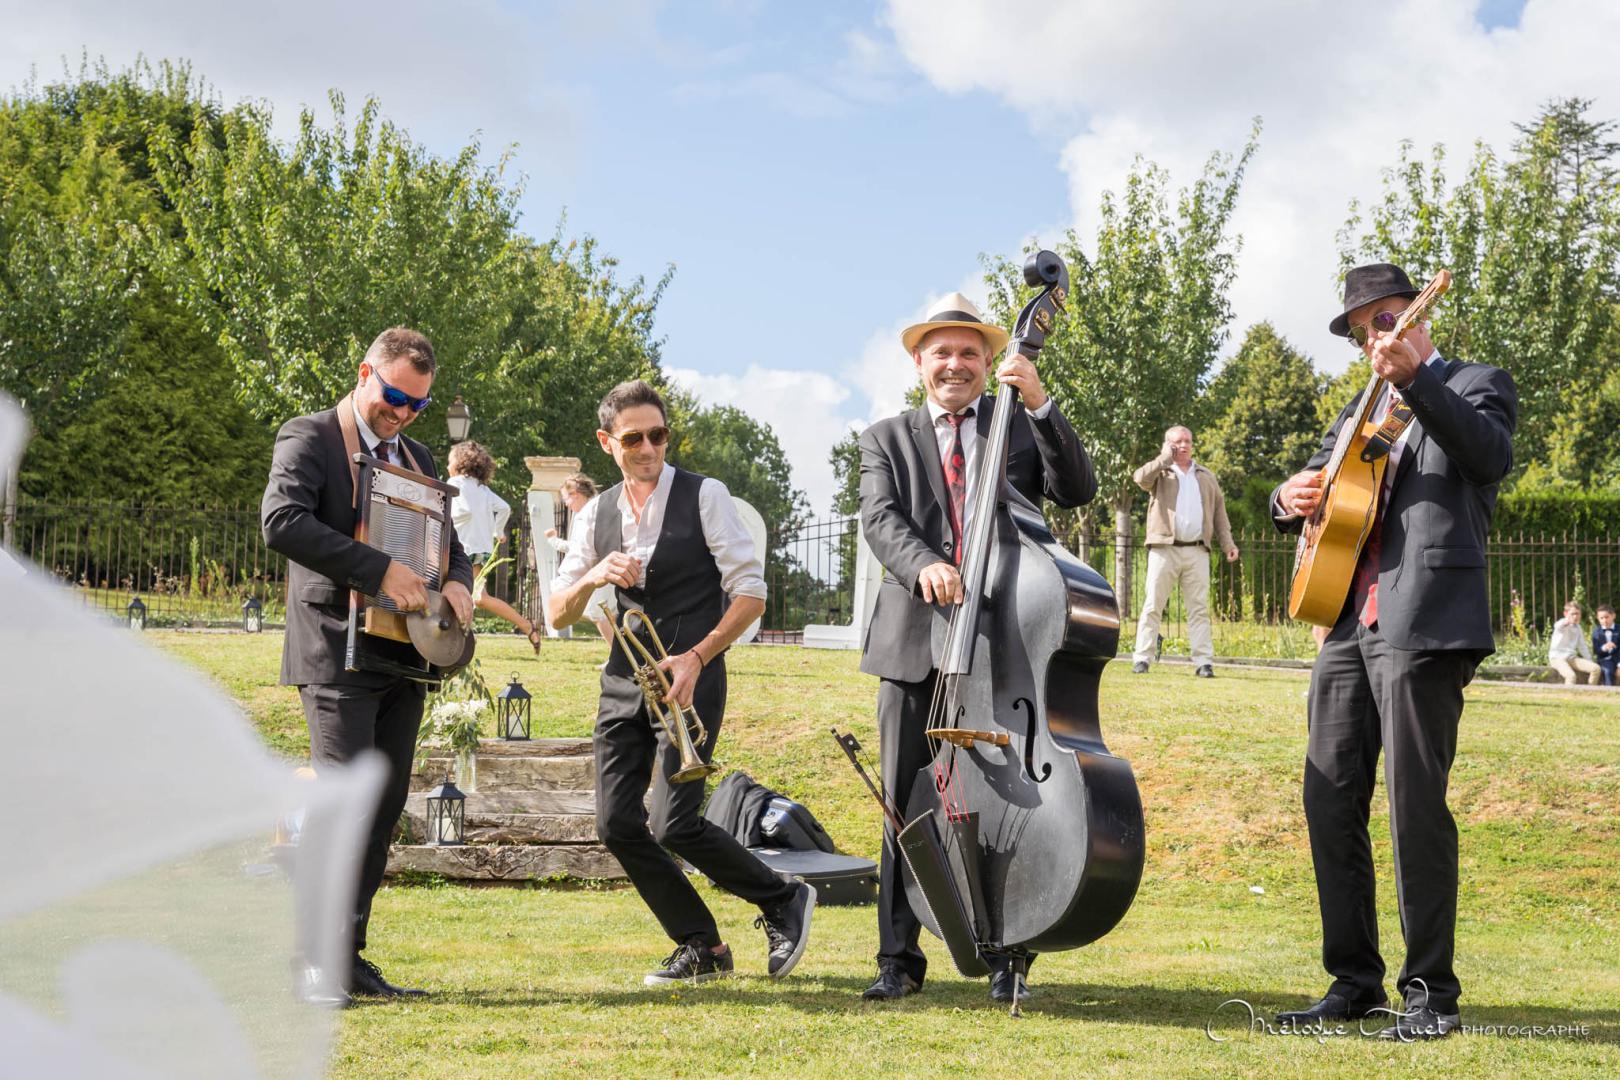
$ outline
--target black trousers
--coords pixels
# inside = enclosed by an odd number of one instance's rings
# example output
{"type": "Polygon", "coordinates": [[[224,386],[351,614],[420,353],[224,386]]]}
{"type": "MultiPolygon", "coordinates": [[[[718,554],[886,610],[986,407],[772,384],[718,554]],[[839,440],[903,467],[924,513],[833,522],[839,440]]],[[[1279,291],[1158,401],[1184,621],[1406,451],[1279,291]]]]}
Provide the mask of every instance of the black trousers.
{"type": "MultiPolygon", "coordinates": [[[[926,734],[929,710],[936,677],[933,673],[917,683],[882,678],[879,686],[877,708],[880,746],[879,767],[881,782],[904,816],[920,772],[933,759],[926,734]]],[[[879,948],[876,959],[880,965],[896,965],[921,984],[927,971],[927,959],[919,945],[922,924],[913,910],[905,890],[906,873],[895,833],[885,820],[880,861],[878,907],[879,948]]],[[[1011,958],[992,952],[985,957],[993,968],[1005,967],[1011,958]]]]}
{"type": "Polygon", "coordinates": [[[407,799],[417,734],[423,712],[425,685],[402,679],[377,687],[336,684],[311,684],[298,687],[311,739],[311,759],[318,774],[324,766],[345,765],[369,749],[379,750],[387,760],[387,772],[361,856],[354,910],[354,947],[357,952],[365,948],[372,900],[383,879],[391,837],[407,799]]]}
{"type": "Polygon", "coordinates": [[[1472,651],[1407,651],[1392,647],[1374,628],[1365,628],[1347,611],[1325,641],[1315,664],[1310,687],[1308,748],[1304,780],[1304,800],[1322,920],[1324,966],[1333,977],[1332,990],[1359,999],[1382,997],[1385,968],[1379,949],[1373,860],[1368,824],[1378,758],[1382,750],[1393,843],[1397,898],[1407,957],[1395,985],[1409,1008],[1425,1002],[1439,1013],[1456,1013],[1461,988],[1453,967],[1458,880],[1458,832],[1446,801],[1465,689],[1480,658],[1472,651]]]}
{"type": "MultiPolygon", "coordinates": [[[[783,880],[727,833],[699,814],[706,784],[698,780],[672,784],[667,777],[679,767],[680,753],[648,713],[639,687],[629,677],[603,672],[600,711],[594,734],[598,836],[614,855],[671,940],[680,943],[697,940],[711,947],[722,943],[714,917],[669,852],[681,856],[727,892],[764,908],[791,898],[797,887],[783,880]],[[651,813],[643,802],[650,782],[652,787],[651,813]]],[[[712,662],[700,675],[694,702],[709,734],[698,750],[703,761],[711,761],[724,713],[726,685],[724,661],[712,662]]]]}

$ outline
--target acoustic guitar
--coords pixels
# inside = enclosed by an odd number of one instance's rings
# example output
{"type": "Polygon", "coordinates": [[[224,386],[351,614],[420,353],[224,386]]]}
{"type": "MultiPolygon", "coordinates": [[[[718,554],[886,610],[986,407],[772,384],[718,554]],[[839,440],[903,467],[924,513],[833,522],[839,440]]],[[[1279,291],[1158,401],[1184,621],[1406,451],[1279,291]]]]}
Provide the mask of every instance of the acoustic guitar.
{"type": "MultiPolygon", "coordinates": [[[[1374,524],[1389,451],[1411,419],[1410,410],[1398,409],[1383,421],[1372,420],[1372,411],[1381,399],[1386,381],[1375,373],[1362,393],[1355,411],[1348,417],[1323,472],[1323,498],[1301,528],[1289,600],[1289,616],[1322,627],[1333,627],[1343,609],[1359,558],[1374,524]]],[[[1451,285],[1451,272],[1442,268],[1398,317],[1392,332],[1403,337],[1411,325],[1422,320],[1451,285]]]]}

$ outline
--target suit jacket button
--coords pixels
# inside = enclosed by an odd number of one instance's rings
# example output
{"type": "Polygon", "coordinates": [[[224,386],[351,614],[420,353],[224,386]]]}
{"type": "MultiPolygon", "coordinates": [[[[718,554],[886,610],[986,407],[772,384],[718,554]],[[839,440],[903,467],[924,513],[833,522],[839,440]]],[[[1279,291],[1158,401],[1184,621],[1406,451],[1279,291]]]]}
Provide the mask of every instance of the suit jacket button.
{"type": "Polygon", "coordinates": [[[948,540],[944,542],[944,550],[949,553],[952,549],[952,541],[948,540]]]}

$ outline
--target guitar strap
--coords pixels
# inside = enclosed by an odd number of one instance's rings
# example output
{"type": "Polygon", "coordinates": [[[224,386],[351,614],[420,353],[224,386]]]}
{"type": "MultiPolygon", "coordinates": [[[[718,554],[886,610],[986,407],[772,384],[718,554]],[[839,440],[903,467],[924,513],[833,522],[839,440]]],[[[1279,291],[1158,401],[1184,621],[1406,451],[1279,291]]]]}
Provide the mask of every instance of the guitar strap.
{"type": "Polygon", "coordinates": [[[1403,399],[1396,398],[1377,431],[1370,438],[1359,454],[1361,461],[1369,464],[1387,456],[1413,419],[1413,412],[1403,399]]]}

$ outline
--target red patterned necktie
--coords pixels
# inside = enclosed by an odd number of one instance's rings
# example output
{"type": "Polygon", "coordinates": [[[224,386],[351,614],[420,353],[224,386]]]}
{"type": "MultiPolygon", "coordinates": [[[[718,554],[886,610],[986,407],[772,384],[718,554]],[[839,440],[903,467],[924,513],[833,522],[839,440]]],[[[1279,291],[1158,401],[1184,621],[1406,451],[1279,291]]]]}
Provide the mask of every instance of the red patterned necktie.
{"type": "Polygon", "coordinates": [[[949,511],[953,542],[952,554],[955,565],[961,566],[963,543],[963,518],[966,490],[965,456],[960,433],[961,423],[973,415],[973,408],[958,414],[945,414],[944,418],[952,425],[952,440],[948,451],[943,460],[943,470],[950,502],[949,511]]]}
{"type": "Polygon", "coordinates": [[[385,463],[392,464],[392,458],[390,452],[390,444],[385,441],[381,441],[377,445],[374,451],[374,456],[385,463]]]}
{"type": "MultiPolygon", "coordinates": [[[[1359,622],[1370,629],[1377,621],[1377,581],[1381,558],[1381,543],[1384,512],[1393,478],[1389,474],[1390,465],[1386,464],[1384,483],[1380,484],[1373,523],[1354,577],[1354,595],[1358,598],[1359,622]]],[[[1379,423],[1390,414],[1397,398],[1392,386],[1385,401],[1379,423]]]]}

